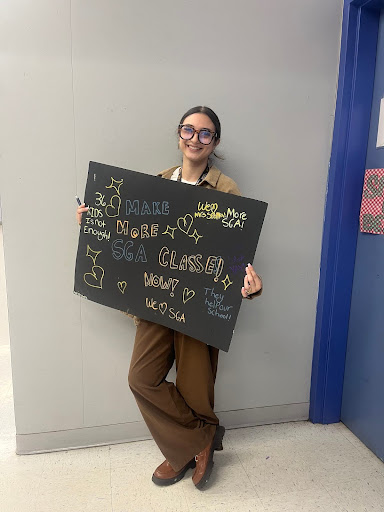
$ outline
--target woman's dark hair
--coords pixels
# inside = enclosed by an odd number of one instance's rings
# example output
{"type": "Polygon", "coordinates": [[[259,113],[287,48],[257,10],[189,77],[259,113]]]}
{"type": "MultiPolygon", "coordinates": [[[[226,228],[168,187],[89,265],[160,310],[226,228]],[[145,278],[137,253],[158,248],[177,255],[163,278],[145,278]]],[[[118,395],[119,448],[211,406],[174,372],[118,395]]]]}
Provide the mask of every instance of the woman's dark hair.
{"type": "Polygon", "coordinates": [[[216,140],[219,140],[221,136],[221,125],[218,117],[214,111],[208,107],[204,106],[197,106],[188,110],[182,117],[179,124],[183,124],[184,120],[189,116],[196,113],[201,113],[207,115],[213,123],[215,127],[216,136],[215,137],[216,140]]]}

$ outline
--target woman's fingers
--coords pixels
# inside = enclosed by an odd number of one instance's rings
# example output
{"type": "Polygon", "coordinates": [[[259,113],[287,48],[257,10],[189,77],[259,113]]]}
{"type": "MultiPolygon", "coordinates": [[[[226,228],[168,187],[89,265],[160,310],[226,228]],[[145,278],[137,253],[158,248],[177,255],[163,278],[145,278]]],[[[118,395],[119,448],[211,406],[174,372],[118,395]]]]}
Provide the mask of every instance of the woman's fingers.
{"type": "Polygon", "coordinates": [[[244,298],[246,298],[252,293],[250,289],[250,285],[249,283],[247,273],[244,278],[244,281],[243,286],[241,289],[241,293],[244,298]]]}
{"type": "Polygon", "coordinates": [[[248,280],[249,284],[251,288],[255,286],[255,276],[256,278],[254,271],[252,274],[251,267],[253,271],[253,269],[250,265],[249,263],[246,268],[246,276],[248,280]]]}
{"type": "Polygon", "coordinates": [[[241,290],[242,296],[246,297],[259,291],[262,287],[262,282],[260,278],[256,273],[253,268],[251,264],[248,264],[245,270],[246,274],[244,278],[244,285],[241,290]]]}
{"type": "Polygon", "coordinates": [[[252,280],[256,288],[255,292],[256,291],[257,291],[262,287],[262,283],[261,279],[258,275],[254,270],[252,265],[250,264],[248,264],[247,269],[247,273],[251,276],[251,280],[252,280]]]}
{"type": "Polygon", "coordinates": [[[90,208],[86,207],[85,203],[84,203],[78,207],[76,213],[77,220],[79,225],[81,225],[82,214],[88,211],[88,209],[90,208]]]}
{"type": "Polygon", "coordinates": [[[243,297],[243,298],[247,298],[248,296],[248,294],[245,288],[246,287],[242,287],[241,289],[241,293],[243,297]]]}

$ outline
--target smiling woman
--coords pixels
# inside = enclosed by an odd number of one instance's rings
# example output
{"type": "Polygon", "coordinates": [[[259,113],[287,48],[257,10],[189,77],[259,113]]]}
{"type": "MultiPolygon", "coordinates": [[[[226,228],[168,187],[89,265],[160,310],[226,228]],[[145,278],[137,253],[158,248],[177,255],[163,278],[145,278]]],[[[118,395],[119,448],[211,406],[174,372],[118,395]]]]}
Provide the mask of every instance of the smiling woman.
{"type": "MultiPolygon", "coordinates": [[[[179,139],[179,147],[183,155],[183,165],[177,174],[177,179],[180,181],[197,184],[203,173],[208,170],[208,160],[211,155],[220,142],[221,132],[221,124],[216,114],[208,107],[198,106],[190,109],[181,118],[178,129],[179,139]]],[[[175,179],[172,175],[171,179],[175,179]]]]}
{"type": "MultiPolygon", "coordinates": [[[[189,468],[196,468],[192,479],[197,489],[202,489],[208,481],[213,465],[213,452],[222,448],[222,440],[225,431],[214,412],[214,387],[218,358],[218,350],[195,339],[162,326],[141,320],[138,327],[129,376],[129,383],[147,425],[166,460],[155,470],[152,479],[155,484],[164,486],[173,484],[182,479],[189,468]],[[177,377],[176,386],[164,379],[176,358],[177,377]]],[[[234,181],[208,162],[220,142],[221,126],[217,115],[208,107],[198,106],[187,111],[182,117],[178,125],[179,145],[183,157],[181,167],[173,167],[159,174],[163,178],[239,195],[240,191],[234,181]]],[[[184,255],[180,261],[181,269],[193,271],[220,272],[221,267],[215,263],[218,257],[212,256],[209,262],[200,263],[201,255],[184,255]]],[[[261,282],[251,265],[247,265],[242,292],[244,298],[261,293],[261,282]]],[[[164,247],[159,255],[161,266],[174,265],[176,253],[164,247]]],[[[228,305],[210,305],[209,314],[215,315],[230,314],[228,305]]],[[[210,213],[215,212],[215,205],[200,206],[210,213]]]]}
{"type": "MultiPolygon", "coordinates": [[[[182,479],[189,468],[195,468],[192,479],[197,489],[202,489],[208,481],[213,465],[213,451],[222,449],[222,440],[225,431],[214,412],[214,390],[219,350],[198,340],[162,325],[137,319],[137,329],[128,380],[142,415],[155,441],[166,459],[153,473],[152,479],[155,484],[163,486],[171,485],[182,479]],[[175,360],[177,370],[176,385],[165,380],[175,360]]],[[[210,108],[199,106],[186,111],[178,124],[179,148],[182,153],[182,166],[169,168],[158,175],[163,178],[232,194],[241,195],[235,182],[210,163],[210,158],[220,142],[221,128],[219,118],[210,108]]],[[[207,261],[201,261],[202,255],[178,254],[164,246],[159,255],[161,266],[192,272],[206,272],[218,276],[222,270],[222,259],[218,256],[210,256],[207,261]]],[[[133,247],[133,242],[120,239],[113,242],[112,247],[116,259],[124,258],[129,261],[146,258],[143,246],[133,247]]],[[[137,218],[153,211],[163,215],[168,215],[168,203],[139,204],[139,200],[126,200],[126,214],[137,218]]],[[[244,298],[260,295],[262,286],[261,280],[251,265],[244,263],[241,272],[245,270],[244,285],[240,291],[244,298]]],[[[223,303],[224,297],[207,288],[206,306],[210,315],[230,315],[231,306],[223,303]]],[[[160,303],[148,298],[147,307],[159,310],[161,314],[171,315],[179,322],[185,322],[184,312],[171,310],[166,302],[160,303]]],[[[246,219],[240,211],[228,210],[215,219],[225,218],[240,228],[246,219]]],[[[147,286],[176,286],[178,281],[147,275],[147,286]]],[[[216,203],[208,203],[199,206],[198,214],[218,215],[216,203]]],[[[186,233],[192,216],[188,214],[179,219],[179,228],[186,233]]],[[[193,291],[185,288],[183,294],[184,305],[191,297],[193,291]]],[[[84,204],[78,208],[78,221],[87,209],[84,204]]],[[[129,224],[120,224],[120,229],[128,231],[129,224]]]]}

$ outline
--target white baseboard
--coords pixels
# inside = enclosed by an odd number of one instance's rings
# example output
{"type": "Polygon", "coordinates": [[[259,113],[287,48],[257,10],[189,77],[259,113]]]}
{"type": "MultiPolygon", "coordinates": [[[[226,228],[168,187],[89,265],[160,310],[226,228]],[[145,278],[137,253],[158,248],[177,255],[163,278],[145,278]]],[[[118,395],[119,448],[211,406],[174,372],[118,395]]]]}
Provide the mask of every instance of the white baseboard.
{"type": "MultiPolygon", "coordinates": [[[[121,443],[150,439],[151,435],[143,421],[82,428],[68,430],[16,435],[16,453],[20,455],[47,452],[66,450],[121,443]]],[[[282,405],[216,412],[221,424],[230,429],[267,424],[306,420],[309,416],[309,402],[305,403],[282,405]]]]}

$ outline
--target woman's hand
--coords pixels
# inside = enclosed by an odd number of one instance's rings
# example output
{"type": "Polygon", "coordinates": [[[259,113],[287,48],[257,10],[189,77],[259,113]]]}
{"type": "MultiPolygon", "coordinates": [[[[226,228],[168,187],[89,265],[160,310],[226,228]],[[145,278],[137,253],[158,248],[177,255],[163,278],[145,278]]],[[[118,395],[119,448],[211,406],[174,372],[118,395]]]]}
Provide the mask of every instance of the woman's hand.
{"type": "Polygon", "coordinates": [[[246,268],[246,274],[244,278],[244,285],[241,290],[241,293],[244,298],[248,298],[249,296],[254,294],[258,292],[262,289],[262,281],[260,277],[256,273],[253,268],[251,264],[248,264],[246,268]]]}
{"type": "Polygon", "coordinates": [[[88,211],[88,209],[90,208],[86,207],[85,203],[83,203],[77,208],[76,212],[76,216],[78,224],[81,225],[82,215],[83,213],[88,211]]]}

